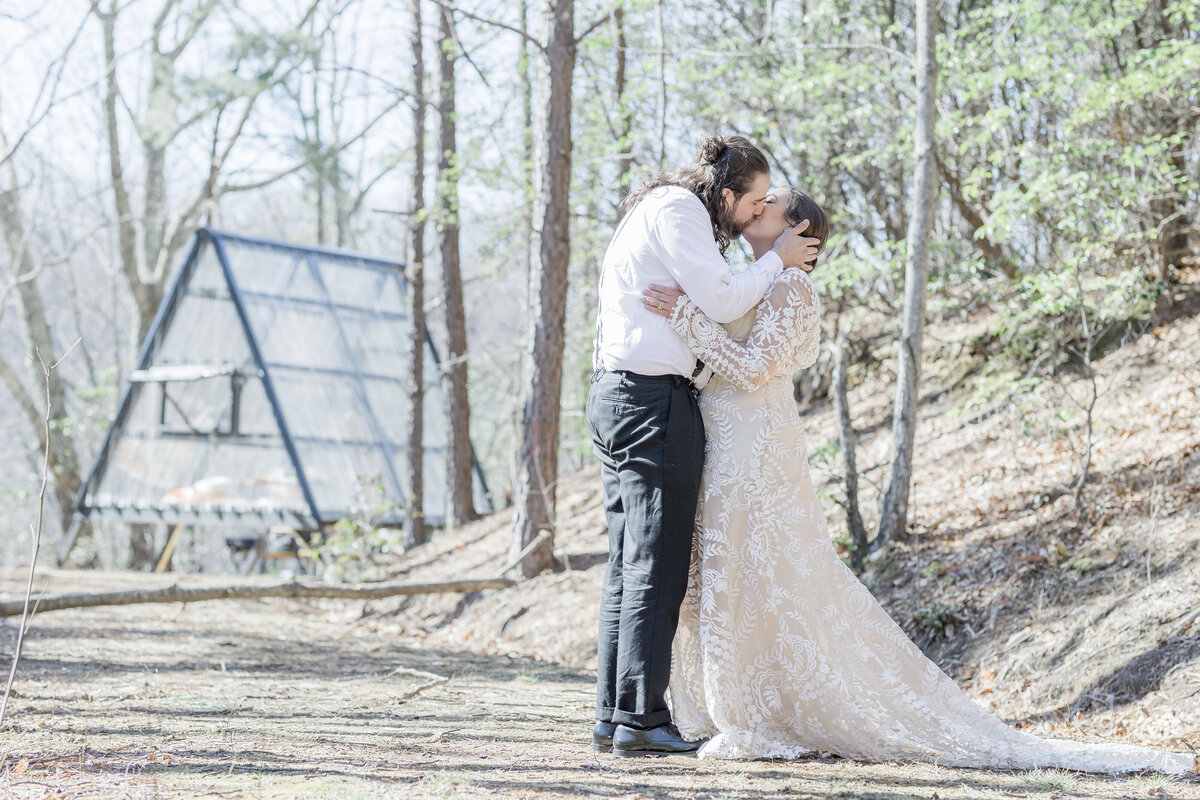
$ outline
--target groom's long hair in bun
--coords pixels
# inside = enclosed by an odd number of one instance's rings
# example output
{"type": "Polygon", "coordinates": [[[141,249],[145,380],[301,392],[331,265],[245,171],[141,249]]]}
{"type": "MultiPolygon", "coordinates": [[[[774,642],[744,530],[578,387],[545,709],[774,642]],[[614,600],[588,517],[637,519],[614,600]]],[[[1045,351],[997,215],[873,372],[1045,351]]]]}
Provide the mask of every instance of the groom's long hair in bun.
{"type": "MultiPolygon", "coordinates": [[[[784,219],[790,225],[797,225],[804,220],[809,220],[809,227],[803,232],[803,236],[816,238],[820,240],[817,251],[819,253],[824,250],[830,230],[830,225],[828,217],[824,210],[809,196],[792,187],[788,187],[788,196],[784,213],[784,219]]],[[[816,264],[817,258],[811,263],[816,264]]]]}
{"type": "Polygon", "coordinates": [[[722,189],[730,188],[736,199],[746,194],[757,176],[771,170],[764,154],[746,138],[739,136],[708,136],[701,142],[695,162],[676,171],[653,176],[640,188],[630,193],[622,202],[623,211],[629,211],[652,190],[664,186],[678,186],[688,189],[698,196],[708,211],[712,222],[714,237],[723,256],[732,239],[741,233],[728,214],[722,201],[722,189]]]}

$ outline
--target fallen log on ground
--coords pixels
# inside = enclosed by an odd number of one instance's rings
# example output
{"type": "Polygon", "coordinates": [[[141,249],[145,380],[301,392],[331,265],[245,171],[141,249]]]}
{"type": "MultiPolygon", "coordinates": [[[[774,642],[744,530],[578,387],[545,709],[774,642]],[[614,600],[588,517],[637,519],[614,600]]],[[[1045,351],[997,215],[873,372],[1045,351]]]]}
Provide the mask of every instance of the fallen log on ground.
{"type": "MultiPolygon", "coordinates": [[[[364,600],[411,595],[446,593],[466,593],[487,589],[502,589],[516,585],[519,581],[503,578],[481,578],[431,583],[410,583],[386,582],[363,584],[324,584],[295,581],[266,585],[230,585],[200,588],[183,588],[176,584],[166,588],[49,595],[31,598],[31,606],[40,612],[77,608],[148,603],[191,602],[215,600],[269,598],[330,598],[364,600]]],[[[25,600],[0,601],[0,618],[22,614],[25,600]]]]}

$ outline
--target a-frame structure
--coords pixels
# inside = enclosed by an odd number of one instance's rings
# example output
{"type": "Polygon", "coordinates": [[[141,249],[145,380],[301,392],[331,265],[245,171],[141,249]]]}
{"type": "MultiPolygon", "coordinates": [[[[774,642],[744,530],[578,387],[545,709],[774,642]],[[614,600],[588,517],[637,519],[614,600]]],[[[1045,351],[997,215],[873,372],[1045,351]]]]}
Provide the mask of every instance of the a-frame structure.
{"type": "MultiPolygon", "coordinates": [[[[162,304],[121,397],[116,415],[75,504],[78,515],[170,524],[228,524],[252,529],[282,524],[301,531],[322,529],[367,504],[391,508],[381,523],[399,525],[404,519],[410,350],[406,332],[410,312],[402,265],[351,253],[250,238],[202,228],[162,304]]],[[[431,339],[425,345],[424,512],[431,525],[444,523],[448,432],[439,360],[431,339]]],[[[490,509],[483,473],[475,463],[476,508],[490,509]]],[[[76,524],[59,552],[61,562],[73,546],[76,524]]]]}

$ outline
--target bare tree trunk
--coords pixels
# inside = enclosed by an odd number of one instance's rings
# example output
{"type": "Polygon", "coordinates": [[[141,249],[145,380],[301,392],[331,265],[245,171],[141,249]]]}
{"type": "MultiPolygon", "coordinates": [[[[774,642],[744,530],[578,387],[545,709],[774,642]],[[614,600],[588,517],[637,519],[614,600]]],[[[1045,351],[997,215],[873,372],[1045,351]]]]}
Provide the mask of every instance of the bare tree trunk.
{"type": "Polygon", "coordinates": [[[150,570],[156,562],[156,533],[158,526],[147,523],[132,523],[128,526],[130,535],[129,542],[130,547],[128,561],[128,568],[134,570],[150,570]]]}
{"type": "Polygon", "coordinates": [[[844,460],[847,523],[852,542],[851,563],[856,572],[861,573],[865,565],[864,561],[869,546],[866,530],[861,515],[858,499],[858,476],[856,460],[856,433],[853,427],[848,401],[847,379],[848,355],[848,334],[842,333],[835,342],[833,382],[833,398],[838,427],[839,440],[844,460]]]}
{"type": "Polygon", "coordinates": [[[424,248],[424,161],[426,100],[425,96],[421,0],[409,0],[411,35],[413,102],[412,132],[413,166],[409,210],[407,275],[411,310],[409,333],[411,364],[409,399],[409,432],[407,446],[409,480],[407,504],[408,542],[410,546],[424,543],[427,537],[424,516],[423,462],[424,458],[423,424],[424,406],[424,351],[426,336],[423,259],[424,248]]]}
{"type": "Polygon", "coordinates": [[[1077,512],[1083,509],[1084,491],[1089,475],[1094,449],[1094,436],[1095,432],[1094,415],[1099,396],[1099,387],[1092,359],[1095,344],[1092,324],[1087,312],[1087,300],[1078,263],[1075,263],[1074,280],[1078,298],[1078,310],[1084,338],[1082,353],[1072,348],[1082,361],[1085,377],[1088,381],[1088,390],[1087,401],[1084,405],[1085,415],[1085,453],[1082,465],[1073,487],[1073,503],[1077,512]]]}
{"type": "MultiPolygon", "coordinates": [[[[1191,227],[1186,197],[1182,191],[1177,190],[1151,203],[1151,207],[1159,221],[1157,225],[1158,264],[1153,273],[1154,280],[1167,287],[1177,280],[1177,272],[1182,259],[1190,253],[1188,232],[1191,227]]],[[[1181,176],[1186,175],[1188,170],[1183,143],[1176,143],[1172,149],[1169,162],[1174,173],[1181,176]]],[[[1178,128],[1183,131],[1195,124],[1195,118],[1178,122],[1178,128]]],[[[1168,298],[1173,297],[1173,293],[1169,291],[1163,294],[1168,298]]]]}
{"type": "MultiPolygon", "coordinates": [[[[518,69],[522,114],[522,173],[532,172],[533,158],[533,112],[532,108],[533,96],[530,43],[522,37],[518,60],[518,69]]],[[[528,285],[531,281],[534,247],[533,202],[531,194],[524,199],[523,206],[525,216],[525,238],[522,255],[523,275],[528,285]]],[[[528,0],[520,0],[520,22],[522,30],[528,30],[528,0]]],[[[529,185],[533,186],[534,178],[530,174],[529,185]]]]}
{"type": "MultiPolygon", "coordinates": [[[[241,105],[226,141],[218,147],[221,114],[235,101],[229,98],[215,100],[209,110],[216,115],[208,175],[182,212],[172,212],[168,194],[168,149],[181,133],[201,123],[205,115],[192,112],[180,115],[180,83],[174,65],[209,22],[220,0],[201,0],[185,9],[175,0],[163,2],[153,20],[147,47],[142,48],[149,56],[149,82],[140,114],[128,107],[130,95],[121,91],[117,74],[116,25],[124,7],[116,0],[90,0],[90,10],[100,23],[105,66],[101,103],[108,149],[107,157],[112,187],[121,269],[137,309],[137,339],[144,342],[160,305],[169,268],[204,214],[229,187],[217,182],[233,148],[243,131],[258,98],[279,80],[282,67],[296,49],[283,44],[267,56],[255,89],[236,98],[241,105]],[[135,116],[134,127],[142,148],[143,173],[137,174],[121,152],[118,107],[123,107],[135,116]],[[134,214],[131,187],[140,185],[143,190],[141,216],[134,214]]],[[[154,527],[132,525],[130,544],[135,566],[147,565],[152,556],[154,527]]],[[[311,0],[295,29],[304,30],[322,0],[311,0]]],[[[241,187],[268,184],[270,180],[241,187]]]]}
{"type": "Polygon", "coordinates": [[[474,504],[473,481],[474,460],[470,438],[470,411],[468,389],[468,348],[465,317],[465,305],[460,260],[458,206],[458,171],[455,116],[456,112],[455,66],[458,46],[452,7],[448,5],[439,8],[439,89],[438,110],[439,132],[438,179],[438,205],[437,214],[448,339],[448,358],[446,371],[449,382],[449,461],[450,521],[457,525],[479,518],[474,504]]]}
{"type": "Polygon", "coordinates": [[[625,32],[625,8],[621,5],[617,5],[612,14],[614,32],[616,63],[614,86],[614,102],[617,114],[617,143],[618,147],[617,170],[618,206],[617,219],[618,223],[624,214],[622,202],[630,191],[629,176],[632,169],[632,116],[626,96],[626,88],[627,44],[625,32]]]}
{"type": "MultiPolygon", "coordinates": [[[[30,248],[30,235],[24,223],[15,167],[11,159],[5,166],[6,177],[0,189],[0,225],[13,267],[12,277],[20,304],[21,318],[29,350],[27,354],[32,365],[37,365],[34,380],[42,380],[41,363],[55,364],[57,352],[44,300],[37,279],[41,269],[30,248]]],[[[49,449],[50,474],[63,533],[70,527],[74,501],[81,485],[80,469],[66,402],[67,388],[63,378],[57,374],[48,379],[49,410],[41,409],[15,369],[0,358],[0,372],[5,383],[26,414],[30,426],[37,433],[40,449],[49,449]],[[49,426],[44,425],[43,412],[49,413],[49,426]]],[[[0,142],[8,145],[1,135],[0,142]]]]}
{"type": "MultiPolygon", "coordinates": [[[[571,93],[577,43],[573,36],[574,0],[550,0],[547,4],[547,38],[539,76],[544,101],[534,105],[539,113],[536,139],[535,219],[540,225],[539,262],[532,272],[530,299],[535,305],[527,348],[530,355],[522,440],[515,491],[514,534],[511,553],[519,553],[543,531],[553,532],[558,455],[562,370],[570,241],[568,197],[571,173],[571,93]]],[[[560,566],[553,554],[553,536],[520,561],[520,571],[526,578],[560,566]]]]}
{"type": "MultiPolygon", "coordinates": [[[[98,0],[92,0],[92,11],[101,21],[106,68],[103,107],[108,143],[108,157],[117,222],[118,238],[122,269],[138,312],[137,342],[144,341],[161,299],[160,292],[141,279],[144,251],[139,253],[136,221],[126,181],[124,159],[121,153],[117,111],[120,94],[116,76],[117,56],[115,42],[115,31],[118,9],[117,0],[112,0],[107,11],[101,12],[98,0]]],[[[130,552],[128,565],[134,569],[146,568],[153,563],[154,525],[134,523],[130,525],[130,552]]],[[[153,191],[148,186],[147,199],[153,191]]],[[[148,170],[154,165],[147,163],[148,170]]]]}
{"type": "Polygon", "coordinates": [[[124,162],[120,147],[117,110],[120,94],[116,76],[117,58],[115,42],[115,29],[118,10],[116,0],[111,0],[108,10],[102,13],[98,0],[92,0],[93,13],[101,20],[106,71],[103,98],[103,108],[108,144],[108,157],[117,221],[118,239],[122,267],[139,315],[139,343],[144,337],[144,333],[157,310],[158,299],[140,279],[135,220],[124,174],[124,162]]]}
{"type": "MultiPolygon", "coordinates": [[[[106,68],[102,97],[102,107],[108,147],[108,159],[116,214],[121,266],[137,308],[139,341],[144,340],[162,299],[167,272],[178,251],[185,245],[205,211],[230,187],[217,182],[245,128],[258,99],[280,80],[283,68],[296,49],[282,42],[267,53],[254,89],[235,98],[241,106],[222,146],[216,146],[216,132],[207,177],[181,212],[173,213],[167,196],[167,149],[185,131],[200,123],[206,116],[190,112],[181,119],[179,94],[182,90],[174,66],[211,20],[220,0],[203,0],[184,10],[176,0],[165,1],[153,21],[148,44],[150,78],[144,106],[134,126],[141,143],[145,172],[140,176],[144,192],[142,216],[134,215],[129,187],[137,183],[121,153],[117,109],[131,97],[120,89],[117,77],[116,23],[124,7],[112,0],[102,9],[102,0],[89,0],[92,13],[100,22],[106,68]]],[[[303,30],[323,0],[309,0],[302,19],[295,23],[295,30],[303,30]]],[[[215,100],[209,110],[219,117],[234,101],[231,97],[215,100]]],[[[241,189],[258,188],[292,171],[287,170],[274,177],[237,187],[241,189]]]]}
{"type": "Polygon", "coordinates": [[[916,63],[917,100],[916,106],[914,208],[909,220],[905,272],[905,307],[899,348],[897,386],[893,418],[893,444],[890,482],[884,498],[878,532],[873,546],[877,548],[892,540],[907,538],[907,516],[912,475],[912,463],[925,311],[927,276],[935,197],[937,190],[934,144],[935,96],[937,64],[935,55],[936,13],[930,0],[917,0],[916,11],[917,52],[916,63]]]}
{"type": "Polygon", "coordinates": [[[666,162],[665,144],[666,136],[667,104],[666,58],[665,33],[663,19],[663,5],[662,0],[656,0],[655,7],[656,40],[659,51],[658,68],[659,73],[658,86],[658,98],[657,141],[658,147],[659,169],[664,169],[666,162]]]}
{"type": "MultiPolygon", "coordinates": [[[[324,245],[326,241],[326,184],[327,184],[321,109],[320,90],[321,60],[322,47],[315,46],[311,55],[312,82],[311,93],[312,112],[311,116],[312,130],[312,144],[309,149],[314,175],[316,211],[316,238],[318,245],[324,245]]],[[[309,33],[314,42],[318,41],[315,18],[310,22],[309,33]]],[[[298,109],[302,105],[297,101],[298,109]]]]}

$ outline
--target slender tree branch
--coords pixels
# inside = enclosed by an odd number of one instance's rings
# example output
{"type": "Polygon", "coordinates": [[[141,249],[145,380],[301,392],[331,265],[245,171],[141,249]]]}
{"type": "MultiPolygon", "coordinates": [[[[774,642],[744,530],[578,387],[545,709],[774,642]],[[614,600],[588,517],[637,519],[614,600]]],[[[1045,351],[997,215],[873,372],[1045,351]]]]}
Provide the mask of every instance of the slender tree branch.
{"type": "MultiPolygon", "coordinates": [[[[0,165],[7,163],[25,140],[49,114],[57,103],[56,95],[64,72],[68,57],[78,41],[90,14],[85,14],[77,26],[64,50],[48,67],[30,109],[30,114],[22,131],[17,136],[14,144],[10,146],[3,134],[0,134],[0,144],[3,144],[4,151],[0,158],[0,165]],[[47,93],[49,86],[49,98],[39,114],[37,110],[47,93]]],[[[81,93],[77,90],[72,95],[81,93]]]]}
{"type": "MultiPolygon", "coordinates": [[[[483,577],[422,584],[390,582],[355,584],[330,584],[293,581],[275,584],[234,585],[200,588],[185,588],[175,585],[160,589],[143,589],[124,591],[52,595],[38,598],[39,609],[44,612],[63,609],[148,603],[199,602],[209,600],[263,598],[326,598],[363,600],[437,593],[467,593],[489,589],[504,589],[517,585],[518,581],[501,577],[483,577]]],[[[0,616],[12,616],[20,612],[20,601],[0,601],[0,616]]]]}
{"type": "Polygon", "coordinates": [[[474,21],[486,25],[502,29],[516,34],[545,54],[547,48],[541,41],[524,30],[515,26],[472,13],[443,0],[434,0],[441,8],[449,8],[454,12],[474,21]]]}
{"type": "Polygon", "coordinates": [[[208,0],[197,12],[190,16],[186,30],[175,47],[162,54],[173,60],[179,58],[187,47],[194,39],[200,28],[206,21],[218,4],[219,0],[208,0]]]}
{"type": "MultiPolygon", "coordinates": [[[[31,555],[27,583],[21,610],[21,619],[18,627],[11,667],[4,694],[3,700],[0,704],[0,726],[3,725],[21,655],[22,646],[31,616],[30,606],[43,525],[45,500],[49,481],[50,463],[51,389],[51,374],[63,360],[61,359],[47,366],[38,349],[37,354],[44,380],[45,402],[45,414],[42,420],[43,453],[41,482],[38,501],[36,524],[31,526],[31,555]]],[[[67,357],[79,340],[64,353],[63,358],[67,357]]]]}
{"type": "Polygon", "coordinates": [[[584,40],[588,36],[600,27],[612,19],[612,12],[610,11],[585,28],[582,33],[575,37],[575,43],[578,44],[584,40]]]}

